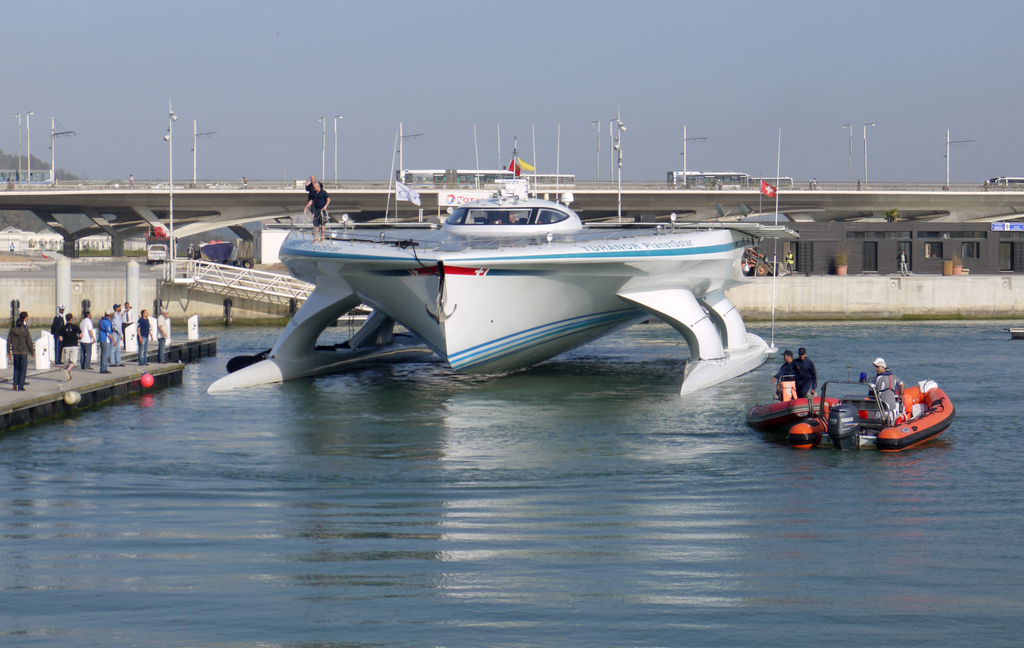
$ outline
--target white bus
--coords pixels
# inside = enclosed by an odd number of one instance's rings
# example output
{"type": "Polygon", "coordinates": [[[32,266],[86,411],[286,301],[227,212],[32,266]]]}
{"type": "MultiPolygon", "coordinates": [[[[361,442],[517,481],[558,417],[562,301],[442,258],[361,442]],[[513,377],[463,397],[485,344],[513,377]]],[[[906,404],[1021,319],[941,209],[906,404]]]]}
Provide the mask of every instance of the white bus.
{"type": "Polygon", "coordinates": [[[743,189],[748,187],[751,179],[748,174],[736,172],[668,172],[668,181],[671,187],[702,189],[743,189]]]}
{"type": "Polygon", "coordinates": [[[993,186],[1013,187],[1017,188],[1024,187],[1024,177],[998,177],[989,179],[985,183],[985,185],[993,186]]]}
{"type": "Polygon", "coordinates": [[[515,172],[504,170],[396,170],[396,179],[411,187],[433,187],[437,188],[476,187],[493,186],[500,180],[515,180],[515,172]]]}

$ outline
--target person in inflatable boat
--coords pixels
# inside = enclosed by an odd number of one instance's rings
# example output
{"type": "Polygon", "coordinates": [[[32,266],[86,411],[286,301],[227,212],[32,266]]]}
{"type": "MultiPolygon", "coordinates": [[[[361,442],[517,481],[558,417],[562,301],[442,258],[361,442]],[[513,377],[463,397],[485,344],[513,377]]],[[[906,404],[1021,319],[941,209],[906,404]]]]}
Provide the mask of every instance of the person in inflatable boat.
{"type": "Polygon", "coordinates": [[[878,358],[873,362],[876,372],[875,385],[878,397],[886,406],[886,424],[890,426],[896,424],[897,420],[903,413],[902,396],[904,389],[904,383],[889,371],[884,358],[878,358]]]}
{"type": "Polygon", "coordinates": [[[776,400],[783,402],[787,402],[796,398],[796,384],[795,380],[796,370],[793,364],[793,353],[790,349],[783,352],[784,363],[770,381],[773,385],[778,380],[778,386],[776,392],[776,400]]]}

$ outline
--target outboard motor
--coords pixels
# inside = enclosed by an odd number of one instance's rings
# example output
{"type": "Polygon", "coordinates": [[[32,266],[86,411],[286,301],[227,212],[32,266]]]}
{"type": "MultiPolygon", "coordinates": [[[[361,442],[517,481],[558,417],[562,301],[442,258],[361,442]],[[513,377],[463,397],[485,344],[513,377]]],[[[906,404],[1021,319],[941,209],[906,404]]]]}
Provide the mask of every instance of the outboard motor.
{"type": "Polygon", "coordinates": [[[830,409],[827,421],[827,433],[836,449],[842,450],[859,449],[860,420],[857,408],[849,404],[840,404],[830,409]]]}

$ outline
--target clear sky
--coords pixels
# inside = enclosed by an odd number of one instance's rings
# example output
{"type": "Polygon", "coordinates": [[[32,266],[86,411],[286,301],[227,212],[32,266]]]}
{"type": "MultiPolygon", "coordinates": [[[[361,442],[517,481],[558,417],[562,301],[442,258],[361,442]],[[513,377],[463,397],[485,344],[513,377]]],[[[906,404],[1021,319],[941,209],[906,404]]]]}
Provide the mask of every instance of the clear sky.
{"type": "Polygon", "coordinates": [[[782,134],[781,173],[799,180],[845,181],[849,173],[849,122],[853,127],[853,179],[864,177],[863,123],[868,122],[869,180],[944,182],[946,128],[956,140],[975,140],[951,149],[951,182],[976,182],[999,175],[1024,176],[1024,83],[1020,82],[1022,1],[846,2],[691,2],[664,0],[362,2],[156,2],[111,0],[101,4],[55,0],[6,4],[0,25],[6,65],[0,89],[0,149],[9,154],[18,150],[18,113],[32,112],[32,153],[48,160],[50,116],[78,135],[57,140],[56,166],[93,179],[164,178],[168,169],[166,134],[168,99],[179,117],[174,130],[174,177],[191,178],[193,119],[208,136],[198,140],[199,178],[298,179],[321,171],[322,116],[327,116],[327,180],[334,177],[334,115],[344,115],[338,122],[339,179],[385,180],[389,173],[398,125],[422,137],[405,141],[405,168],[475,168],[474,125],[481,169],[498,166],[498,126],[505,165],[517,135],[521,158],[534,160],[531,128],[536,130],[536,161],[541,171],[554,172],[561,126],[560,170],[590,181],[597,175],[597,128],[589,122],[602,120],[601,174],[609,177],[608,120],[622,111],[625,180],[663,180],[668,170],[682,170],[682,125],[690,137],[706,137],[687,145],[687,169],[774,175],[780,127],[782,134]]]}

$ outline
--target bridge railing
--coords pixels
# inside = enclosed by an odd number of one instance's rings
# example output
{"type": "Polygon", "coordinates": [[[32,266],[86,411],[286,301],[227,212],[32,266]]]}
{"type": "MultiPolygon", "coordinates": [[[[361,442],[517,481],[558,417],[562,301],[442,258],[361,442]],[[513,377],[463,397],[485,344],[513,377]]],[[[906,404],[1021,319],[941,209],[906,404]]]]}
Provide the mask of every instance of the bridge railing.
{"type": "Polygon", "coordinates": [[[252,299],[280,303],[286,303],[293,298],[298,302],[304,301],[314,289],[313,285],[287,275],[243,268],[199,260],[175,260],[164,263],[164,280],[177,284],[194,284],[197,288],[221,294],[235,295],[252,299]]]}
{"type": "MultiPolygon", "coordinates": [[[[931,191],[970,192],[1024,192],[1024,184],[1004,186],[998,185],[987,185],[983,182],[957,183],[887,182],[868,182],[794,181],[793,186],[779,187],[780,193],[803,193],[821,191],[834,192],[838,191],[925,192],[931,191]]],[[[0,191],[82,191],[167,192],[171,186],[164,180],[136,180],[133,185],[123,180],[104,181],[63,181],[56,183],[16,183],[12,185],[0,185],[0,191]]],[[[304,191],[304,181],[249,180],[244,185],[238,181],[203,180],[195,182],[174,182],[174,191],[221,192],[254,191],[300,193],[304,191]]],[[[759,181],[755,177],[745,186],[725,186],[721,188],[697,186],[675,186],[665,181],[622,181],[622,191],[653,191],[755,193],[759,192],[759,181]]],[[[564,191],[594,191],[617,192],[618,182],[577,180],[570,184],[541,183],[532,188],[539,192],[564,191]]],[[[392,185],[385,181],[363,180],[325,181],[325,188],[334,191],[387,191],[392,185]]],[[[472,186],[413,185],[412,188],[428,194],[435,191],[472,191],[472,186]]]]}

